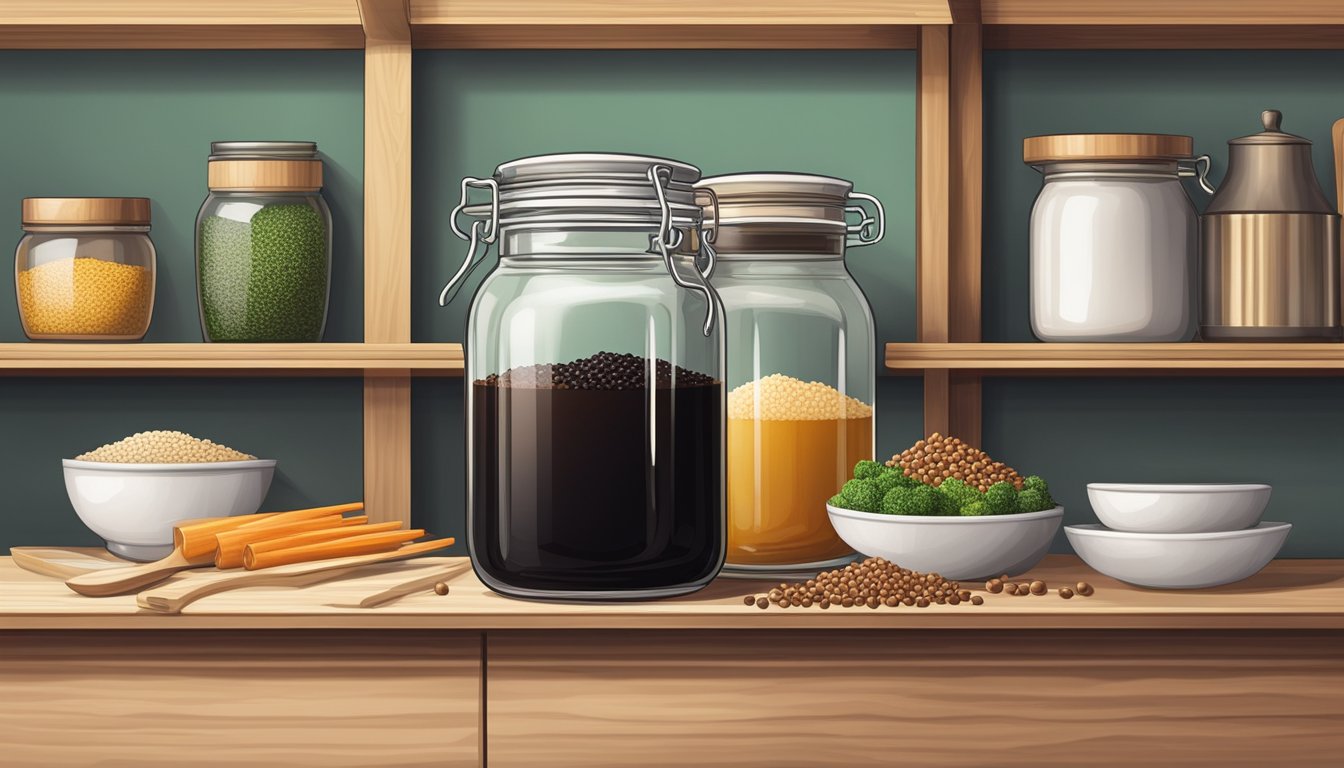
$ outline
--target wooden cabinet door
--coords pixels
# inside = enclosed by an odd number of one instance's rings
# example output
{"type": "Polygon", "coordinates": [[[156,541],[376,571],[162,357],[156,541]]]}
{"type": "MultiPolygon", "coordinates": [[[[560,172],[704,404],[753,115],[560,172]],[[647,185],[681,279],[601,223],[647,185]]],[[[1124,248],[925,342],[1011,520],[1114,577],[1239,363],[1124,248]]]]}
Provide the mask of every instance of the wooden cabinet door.
{"type": "Polygon", "coordinates": [[[186,630],[178,631],[17,632],[0,634],[0,764],[7,766],[233,766],[356,767],[480,766],[479,741],[481,680],[479,635],[412,632],[221,632],[186,630]]]}
{"type": "Polygon", "coordinates": [[[1031,767],[1124,766],[1338,766],[1344,744],[1344,636],[1339,633],[1094,631],[910,631],[895,632],[595,632],[491,634],[487,644],[487,752],[489,768],[618,766],[756,768],[878,765],[1031,767]]]}

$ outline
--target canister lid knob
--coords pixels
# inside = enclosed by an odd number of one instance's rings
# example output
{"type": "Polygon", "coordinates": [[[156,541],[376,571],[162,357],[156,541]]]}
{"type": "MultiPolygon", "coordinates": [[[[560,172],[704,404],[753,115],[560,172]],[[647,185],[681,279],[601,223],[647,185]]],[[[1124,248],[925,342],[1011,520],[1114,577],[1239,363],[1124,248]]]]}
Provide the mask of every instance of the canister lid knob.
{"type": "Polygon", "coordinates": [[[1262,123],[1266,132],[1281,132],[1281,127],[1282,113],[1277,110],[1266,110],[1261,113],[1262,123]]]}

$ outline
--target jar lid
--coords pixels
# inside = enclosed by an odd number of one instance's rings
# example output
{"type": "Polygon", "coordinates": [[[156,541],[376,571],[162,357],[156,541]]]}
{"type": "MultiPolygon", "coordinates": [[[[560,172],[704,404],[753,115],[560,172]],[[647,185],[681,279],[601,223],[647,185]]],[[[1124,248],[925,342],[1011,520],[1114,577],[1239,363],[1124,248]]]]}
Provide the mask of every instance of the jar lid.
{"type": "Polygon", "coordinates": [[[323,180],[323,167],[315,142],[295,141],[223,141],[211,143],[211,154],[208,159],[207,184],[212,191],[281,192],[315,192],[321,188],[323,180]]]}
{"type": "Polygon", "coordinates": [[[494,175],[498,188],[499,224],[505,227],[525,222],[572,220],[590,223],[613,222],[658,224],[664,199],[682,226],[689,224],[689,217],[699,218],[692,185],[700,176],[699,168],[679,161],[649,156],[611,153],[566,153],[523,158],[499,165],[494,175]],[[657,169],[659,184],[655,185],[649,175],[657,169]]]}
{"type": "Polygon", "coordinates": [[[1261,113],[1262,132],[1229,140],[1228,145],[1305,145],[1310,146],[1313,142],[1303,137],[1281,131],[1282,112],[1275,110],[1266,110],[1261,113]]]}
{"type": "Polygon", "coordinates": [[[150,226],[150,199],[141,197],[48,197],[23,199],[21,207],[22,226],[86,226],[95,225],[118,226],[150,226]]]}
{"type": "Polygon", "coordinates": [[[1193,140],[1191,136],[1160,134],[1061,134],[1029,137],[1023,141],[1023,158],[1025,163],[1032,165],[1056,162],[1083,161],[1172,162],[1193,157],[1193,140]]]}
{"type": "Polygon", "coordinates": [[[791,173],[745,173],[710,177],[695,184],[697,189],[707,188],[713,191],[718,201],[718,223],[724,227],[745,225],[792,226],[844,230],[846,226],[845,211],[853,185],[847,180],[825,176],[791,173]]]}

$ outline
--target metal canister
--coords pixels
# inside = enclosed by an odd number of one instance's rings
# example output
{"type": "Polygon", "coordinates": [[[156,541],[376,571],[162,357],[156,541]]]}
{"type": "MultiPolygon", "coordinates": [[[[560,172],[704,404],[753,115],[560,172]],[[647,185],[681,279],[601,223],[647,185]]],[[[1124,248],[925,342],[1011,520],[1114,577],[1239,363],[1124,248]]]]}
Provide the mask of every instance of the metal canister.
{"type": "Polygon", "coordinates": [[[1324,195],[1313,170],[1310,140],[1280,130],[1281,112],[1269,110],[1262,113],[1263,132],[1229,141],[1230,153],[1226,177],[1201,218],[1203,297],[1200,328],[1204,340],[1250,340],[1303,341],[1336,340],[1341,338],[1339,255],[1340,218],[1324,195]]]}

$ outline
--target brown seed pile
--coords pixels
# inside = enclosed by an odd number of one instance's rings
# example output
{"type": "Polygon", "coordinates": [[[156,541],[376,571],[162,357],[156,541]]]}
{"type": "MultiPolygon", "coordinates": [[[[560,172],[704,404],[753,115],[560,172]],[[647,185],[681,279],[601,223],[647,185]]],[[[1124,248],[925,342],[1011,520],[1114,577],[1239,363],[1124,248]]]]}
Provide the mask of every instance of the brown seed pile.
{"type": "Polygon", "coordinates": [[[252,460],[256,457],[210,441],[198,439],[186,433],[175,431],[145,431],[74,457],[78,460],[109,463],[164,464],[200,463],[252,460]]]}
{"type": "MultiPolygon", "coordinates": [[[[1046,582],[1042,580],[1035,580],[1019,582],[1011,582],[1006,574],[998,578],[991,579],[985,583],[985,588],[988,592],[997,594],[1002,593],[1013,596],[1025,596],[1029,595],[1040,596],[1047,594],[1049,590],[1046,582]]],[[[1070,599],[1076,594],[1084,597],[1088,597],[1095,593],[1093,588],[1088,582],[1077,582],[1076,590],[1068,587],[1062,587],[1057,590],[1057,594],[1064,599],[1070,599]]]]}
{"type": "Polygon", "coordinates": [[[1023,486],[1023,479],[1015,470],[1003,463],[995,461],[980,449],[973,447],[954,437],[945,437],[936,432],[926,439],[918,441],[910,448],[886,462],[886,466],[901,468],[906,476],[913,477],[929,485],[938,486],[947,478],[956,478],[984,493],[995,483],[1007,481],[1020,491],[1023,486]]]}
{"type": "Polygon", "coordinates": [[[791,584],[782,583],[765,595],[747,595],[743,603],[765,609],[773,604],[781,608],[799,607],[828,609],[833,606],[841,607],[896,608],[902,606],[926,608],[933,604],[958,605],[964,603],[981,606],[983,598],[936,573],[922,573],[903,568],[882,558],[868,558],[840,569],[819,573],[815,578],[791,584]]]}

